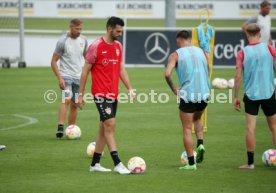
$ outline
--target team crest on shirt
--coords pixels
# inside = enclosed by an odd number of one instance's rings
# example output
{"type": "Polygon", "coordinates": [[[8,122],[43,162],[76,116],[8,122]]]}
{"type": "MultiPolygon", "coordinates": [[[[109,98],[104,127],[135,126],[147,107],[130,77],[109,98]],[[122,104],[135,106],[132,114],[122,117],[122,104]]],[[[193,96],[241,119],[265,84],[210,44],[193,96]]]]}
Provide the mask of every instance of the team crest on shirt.
{"type": "Polygon", "coordinates": [[[116,49],[116,55],[119,56],[120,54],[120,50],[118,49],[116,49]]]}
{"type": "Polygon", "coordinates": [[[105,111],[109,116],[111,113],[111,108],[107,107],[105,110],[105,111]]]}

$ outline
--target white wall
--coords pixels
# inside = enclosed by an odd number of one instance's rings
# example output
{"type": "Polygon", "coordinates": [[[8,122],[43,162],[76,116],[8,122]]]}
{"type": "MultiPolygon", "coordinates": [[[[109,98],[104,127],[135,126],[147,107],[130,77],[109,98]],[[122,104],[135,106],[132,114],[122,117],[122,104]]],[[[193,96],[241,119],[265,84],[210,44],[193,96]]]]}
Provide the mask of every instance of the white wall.
{"type": "MultiPolygon", "coordinates": [[[[52,36],[30,35],[25,35],[25,60],[27,64],[27,66],[50,66],[50,61],[55,48],[56,43],[59,38],[59,36],[52,36]]],[[[12,58],[17,57],[19,57],[19,40],[18,36],[14,35],[6,35],[4,36],[0,36],[0,57],[3,57],[8,56],[12,58]]],[[[94,38],[89,37],[88,40],[89,44],[96,39],[94,38]]]]}

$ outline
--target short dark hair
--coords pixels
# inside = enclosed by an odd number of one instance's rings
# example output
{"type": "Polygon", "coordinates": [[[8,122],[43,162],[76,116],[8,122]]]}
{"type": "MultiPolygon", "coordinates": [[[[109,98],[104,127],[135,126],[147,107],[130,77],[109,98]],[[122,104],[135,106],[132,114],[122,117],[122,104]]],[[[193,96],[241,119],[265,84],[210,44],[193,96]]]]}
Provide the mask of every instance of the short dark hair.
{"type": "Polygon", "coordinates": [[[182,30],[177,33],[176,38],[181,38],[186,40],[191,38],[190,33],[189,32],[185,30],[182,30]]]}
{"type": "Polygon", "coordinates": [[[70,25],[74,26],[78,26],[82,24],[83,23],[80,19],[76,18],[74,20],[73,18],[70,22],[70,25]]]}
{"type": "Polygon", "coordinates": [[[264,0],[260,5],[262,7],[270,6],[271,4],[268,0],[264,0]]]}
{"type": "Polygon", "coordinates": [[[260,31],[260,27],[255,23],[251,23],[253,24],[249,24],[246,29],[246,31],[249,36],[253,36],[257,35],[260,31]]]}
{"type": "Polygon", "coordinates": [[[115,28],[117,24],[118,25],[123,27],[124,26],[124,22],[121,18],[113,16],[109,18],[106,24],[106,28],[110,27],[115,28]]]}

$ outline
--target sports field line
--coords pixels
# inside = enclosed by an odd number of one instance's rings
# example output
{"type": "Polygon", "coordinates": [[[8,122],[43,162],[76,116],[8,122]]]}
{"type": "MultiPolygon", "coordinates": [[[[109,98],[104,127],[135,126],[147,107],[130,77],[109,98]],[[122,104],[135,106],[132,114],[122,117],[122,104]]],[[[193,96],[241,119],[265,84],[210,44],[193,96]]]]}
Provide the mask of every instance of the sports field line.
{"type": "MultiPolygon", "coordinates": [[[[36,124],[38,121],[38,119],[31,117],[26,116],[18,114],[12,114],[10,115],[18,118],[26,119],[25,120],[27,121],[24,123],[13,126],[8,127],[0,128],[0,131],[10,130],[15,129],[17,129],[27,126],[34,124],[36,124]]],[[[0,115],[3,116],[5,115],[0,115]]]]}

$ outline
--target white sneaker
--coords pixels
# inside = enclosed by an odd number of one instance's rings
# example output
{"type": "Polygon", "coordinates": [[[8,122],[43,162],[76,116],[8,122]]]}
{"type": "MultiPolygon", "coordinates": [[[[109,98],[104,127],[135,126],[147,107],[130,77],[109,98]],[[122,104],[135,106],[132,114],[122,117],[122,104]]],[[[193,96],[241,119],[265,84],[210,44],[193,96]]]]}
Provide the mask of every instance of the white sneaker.
{"type": "Polygon", "coordinates": [[[111,172],[111,169],[108,169],[103,167],[98,163],[96,163],[95,166],[90,166],[90,172],[111,172]]]}
{"type": "Polygon", "coordinates": [[[119,164],[114,167],[114,171],[119,173],[120,174],[130,174],[130,171],[124,166],[122,162],[119,163],[119,164]]]}
{"type": "Polygon", "coordinates": [[[7,147],[4,145],[0,145],[0,151],[5,149],[7,147]]]}

